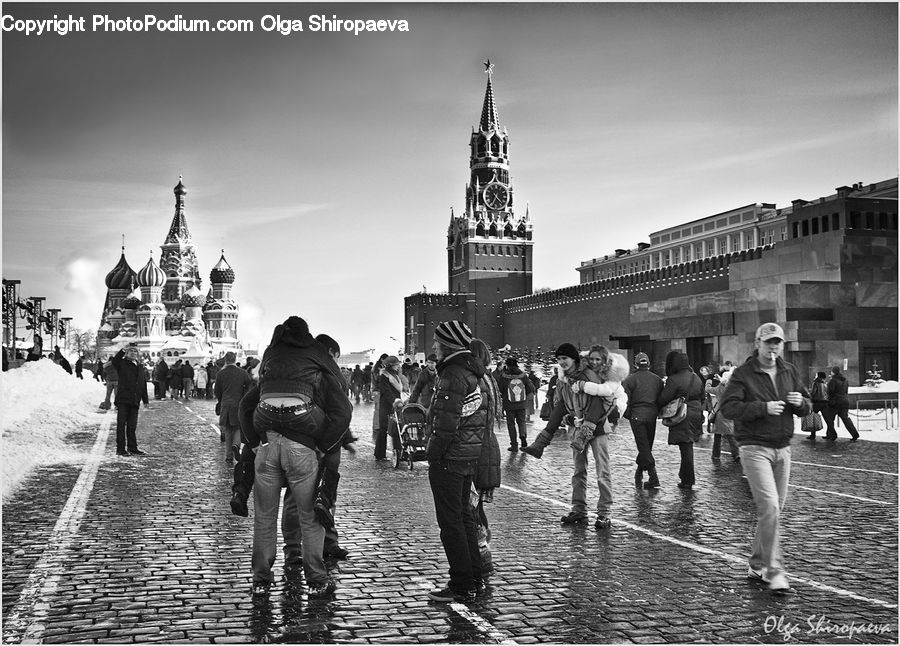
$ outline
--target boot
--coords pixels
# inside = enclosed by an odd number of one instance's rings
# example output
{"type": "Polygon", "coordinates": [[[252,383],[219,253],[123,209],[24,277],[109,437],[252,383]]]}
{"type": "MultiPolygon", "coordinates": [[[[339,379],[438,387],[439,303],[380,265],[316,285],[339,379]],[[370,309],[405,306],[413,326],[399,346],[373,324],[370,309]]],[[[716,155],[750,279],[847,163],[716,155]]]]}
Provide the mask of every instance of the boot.
{"type": "Polygon", "coordinates": [[[634,478],[635,486],[639,488],[642,486],[643,470],[639,467],[635,470],[634,478]]]}
{"type": "Polygon", "coordinates": [[[541,458],[545,448],[549,445],[552,440],[552,436],[546,429],[541,431],[532,444],[522,447],[523,452],[531,456],[539,459],[541,458]]]}
{"type": "Polygon", "coordinates": [[[327,529],[334,527],[334,519],[331,510],[335,505],[338,484],[340,477],[339,472],[329,469],[324,469],[318,491],[314,507],[316,517],[320,524],[327,529]]]}
{"type": "Polygon", "coordinates": [[[648,481],[642,485],[644,489],[652,489],[660,487],[660,483],[654,466],[647,469],[648,477],[648,481]]]}

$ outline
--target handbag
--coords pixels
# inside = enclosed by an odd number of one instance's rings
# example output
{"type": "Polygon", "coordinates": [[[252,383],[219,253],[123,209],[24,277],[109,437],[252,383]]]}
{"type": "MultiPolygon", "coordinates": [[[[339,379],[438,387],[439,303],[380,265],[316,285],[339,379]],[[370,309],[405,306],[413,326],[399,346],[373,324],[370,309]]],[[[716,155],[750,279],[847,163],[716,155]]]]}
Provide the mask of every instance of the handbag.
{"type": "Polygon", "coordinates": [[[549,420],[550,415],[552,411],[552,405],[549,400],[545,400],[541,407],[539,416],[541,420],[545,421],[549,420]]]}
{"type": "Polygon", "coordinates": [[[660,410],[660,416],[664,425],[670,427],[678,424],[683,421],[687,415],[687,405],[684,397],[678,397],[667,404],[660,410]]]}
{"type": "Polygon", "coordinates": [[[808,415],[803,417],[801,421],[801,431],[806,432],[812,432],[821,430],[824,428],[824,424],[819,414],[815,412],[813,412],[808,415]]]}

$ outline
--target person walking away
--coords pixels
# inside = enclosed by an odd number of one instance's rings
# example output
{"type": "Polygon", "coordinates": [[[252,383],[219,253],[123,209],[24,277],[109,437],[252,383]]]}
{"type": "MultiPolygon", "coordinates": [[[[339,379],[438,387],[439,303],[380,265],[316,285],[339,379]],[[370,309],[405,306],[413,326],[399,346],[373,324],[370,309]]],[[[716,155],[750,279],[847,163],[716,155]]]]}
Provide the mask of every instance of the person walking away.
{"type": "Polygon", "coordinates": [[[111,407],[111,397],[116,390],[118,381],[118,373],[111,357],[104,365],[103,373],[106,384],[106,396],[105,401],[99,407],[108,411],[111,407]]]}
{"type": "Polygon", "coordinates": [[[728,443],[733,463],[740,463],[740,450],[734,438],[734,422],[721,413],[722,396],[732,375],[732,371],[725,371],[721,376],[712,378],[707,382],[706,389],[711,405],[710,420],[711,430],[714,434],[712,449],[712,460],[720,459],[723,437],[728,443]]]}
{"type": "Polygon", "coordinates": [[[482,405],[487,415],[474,483],[476,495],[469,498],[474,503],[472,512],[477,524],[479,553],[481,560],[482,580],[494,570],[490,544],[492,536],[490,527],[484,508],[485,503],[492,503],[495,489],[501,485],[500,448],[494,430],[495,426],[503,416],[502,401],[497,383],[492,374],[488,371],[491,361],[490,349],[482,339],[474,338],[469,347],[475,359],[481,363],[486,372],[479,382],[482,399],[482,405]]]}
{"type": "Polygon", "coordinates": [[[837,440],[837,435],[834,423],[835,417],[839,417],[851,436],[851,442],[859,440],[859,433],[849,415],[848,381],[837,365],[831,368],[831,377],[826,385],[827,397],[827,402],[823,412],[826,424],[826,440],[833,441],[837,440]]]}
{"type": "Polygon", "coordinates": [[[225,445],[225,461],[229,463],[240,458],[241,433],[239,412],[238,408],[241,400],[253,385],[253,381],[247,372],[235,366],[236,356],[235,352],[229,351],[224,356],[225,367],[219,371],[214,388],[214,395],[217,402],[216,406],[219,416],[220,439],[225,445]]]}
{"type": "Polygon", "coordinates": [[[627,360],[620,355],[611,355],[604,346],[593,345],[584,361],[580,359],[574,345],[564,343],[556,350],[561,373],[557,384],[555,396],[565,407],[568,417],[567,434],[572,450],[573,465],[571,511],[560,519],[563,524],[587,522],[587,480],[588,450],[593,454],[599,494],[595,529],[609,528],[613,499],[607,433],[612,429],[608,419],[614,408],[621,414],[627,407],[627,397],[621,386],[629,371],[627,360]],[[611,356],[619,358],[613,364],[611,356]]]}
{"type": "Polygon", "coordinates": [[[433,353],[428,355],[424,369],[420,373],[418,378],[410,394],[410,403],[419,403],[427,410],[431,404],[437,377],[436,364],[437,366],[437,356],[433,353]]]}
{"type": "Polygon", "coordinates": [[[273,580],[271,569],[276,557],[277,516],[283,483],[287,483],[299,514],[299,522],[302,529],[302,560],[309,599],[330,596],[336,585],[329,577],[323,561],[324,528],[318,521],[314,510],[319,470],[316,446],[332,446],[339,441],[349,426],[352,408],[332,359],[310,333],[306,321],[297,316],[290,316],[285,322],[276,326],[270,344],[264,352],[259,372],[258,394],[259,402],[254,411],[252,425],[245,430],[249,447],[258,447],[255,459],[254,506],[254,528],[252,558],[252,596],[267,597],[273,580]]]}
{"type": "Polygon", "coordinates": [[[140,403],[144,402],[145,408],[149,408],[146,375],[144,369],[139,360],[139,353],[136,346],[131,345],[126,348],[120,349],[111,360],[117,376],[117,386],[115,390],[115,404],[117,408],[117,425],[116,434],[117,456],[145,455],[137,446],[136,431],[140,403]]]}
{"type": "Polygon", "coordinates": [[[154,384],[155,393],[154,394],[156,400],[164,399],[166,390],[169,372],[169,368],[162,356],[154,367],[152,375],[152,380],[154,384]]]}
{"type": "Polygon", "coordinates": [[[656,402],[660,409],[680,397],[687,404],[687,413],[683,420],[669,427],[668,444],[678,446],[680,452],[679,489],[691,489],[695,483],[693,444],[700,436],[702,432],[703,417],[702,406],[705,396],[700,378],[693,372],[686,354],[674,349],[666,355],[665,366],[667,380],[656,402]]]}
{"type": "Polygon", "coordinates": [[[505,360],[504,366],[496,380],[499,388],[506,420],[510,443],[508,451],[517,452],[520,443],[523,447],[527,445],[526,416],[527,398],[535,392],[534,385],[528,377],[519,367],[517,360],[513,356],[505,360]]]}
{"type": "Polygon", "coordinates": [[[181,374],[182,366],[182,360],[178,359],[170,368],[169,373],[169,387],[172,400],[179,396],[182,386],[182,378],[181,374]]]}
{"type": "Polygon", "coordinates": [[[83,379],[84,357],[79,355],[78,359],[77,359],[74,367],[75,371],[75,376],[79,379],[83,379]]]}
{"type": "Polygon", "coordinates": [[[371,391],[373,363],[369,362],[363,369],[363,374],[364,378],[363,385],[363,401],[367,403],[372,403],[372,395],[371,391]]]}
{"type": "MultiPolygon", "coordinates": [[[[814,414],[822,414],[823,418],[828,404],[827,379],[827,374],[823,371],[818,371],[810,387],[811,400],[814,414]]],[[[806,439],[814,442],[816,438],[816,429],[821,430],[823,423],[816,423],[813,428],[809,429],[810,434],[806,439]]]]}
{"type": "Polygon", "coordinates": [[[185,359],[181,367],[182,391],[184,400],[191,400],[193,392],[194,369],[188,360],[185,359]]]}
{"type": "Polygon", "coordinates": [[[658,488],[660,484],[652,451],[654,442],[658,412],[657,400],[663,389],[663,381],[650,370],[651,361],[646,353],[638,353],[635,357],[636,371],[627,377],[622,385],[628,399],[628,405],[623,415],[629,421],[637,451],[636,466],[634,477],[635,486],[650,489],[658,488]],[[643,482],[643,473],[647,473],[647,483],[643,482]]]}
{"type": "Polygon", "coordinates": [[[480,385],[485,369],[468,348],[474,338],[468,326],[460,320],[440,322],[435,328],[433,350],[438,360],[437,369],[438,378],[429,414],[431,432],[426,445],[426,454],[429,464],[429,478],[441,540],[449,566],[449,581],[447,585],[428,594],[429,599],[438,602],[472,602],[484,588],[476,522],[471,510],[470,495],[479,460],[487,418],[480,385]]]}
{"type": "Polygon", "coordinates": [[[379,461],[386,461],[387,438],[390,434],[393,452],[401,451],[401,441],[398,428],[393,415],[395,401],[407,399],[409,391],[409,385],[402,371],[400,360],[395,356],[389,356],[383,361],[383,365],[378,382],[377,393],[379,416],[379,429],[375,445],[375,458],[379,461]]]}
{"type": "Polygon", "coordinates": [[[754,352],[744,364],[735,369],[722,396],[721,413],[734,421],[735,437],[740,447],[743,471],[750,486],[756,508],[757,522],[748,569],[748,578],[767,582],[772,593],[783,594],[791,589],[785,573],[780,542],[780,518],[787,497],[791,465],[790,442],[794,432],[794,416],[803,417],[812,411],[812,403],[795,367],[782,359],[784,348],[784,330],[776,323],[764,323],[756,331],[754,352]]]}
{"type": "Polygon", "coordinates": [[[363,390],[363,386],[365,378],[363,371],[360,369],[360,365],[356,364],[350,378],[351,391],[356,404],[360,403],[363,390]]]}

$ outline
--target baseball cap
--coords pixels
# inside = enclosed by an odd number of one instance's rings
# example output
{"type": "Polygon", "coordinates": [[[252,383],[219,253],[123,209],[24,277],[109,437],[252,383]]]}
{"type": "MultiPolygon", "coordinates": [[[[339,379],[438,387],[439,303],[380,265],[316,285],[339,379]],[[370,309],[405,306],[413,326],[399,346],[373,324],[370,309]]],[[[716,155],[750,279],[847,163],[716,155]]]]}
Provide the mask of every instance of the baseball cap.
{"type": "Polygon", "coordinates": [[[650,362],[649,357],[644,353],[639,353],[635,356],[635,360],[634,362],[636,366],[649,366],[650,362]]]}
{"type": "Polygon", "coordinates": [[[784,341],[785,336],[783,329],[777,323],[764,323],[756,330],[756,339],[763,341],[767,341],[776,338],[784,341]]]}

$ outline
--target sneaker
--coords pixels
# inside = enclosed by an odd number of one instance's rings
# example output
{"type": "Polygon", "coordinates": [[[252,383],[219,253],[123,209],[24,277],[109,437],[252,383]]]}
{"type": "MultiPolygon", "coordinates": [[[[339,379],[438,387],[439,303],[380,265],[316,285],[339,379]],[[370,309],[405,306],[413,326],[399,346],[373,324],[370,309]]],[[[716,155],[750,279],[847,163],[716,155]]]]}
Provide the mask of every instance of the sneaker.
{"type": "Polygon", "coordinates": [[[119,456],[128,457],[130,454],[128,452],[124,451],[118,451],[115,453],[119,456]]]}
{"type": "Polygon", "coordinates": [[[514,452],[512,453],[518,452],[518,447],[515,445],[510,445],[507,450],[509,451],[507,452],[514,452]]]}
{"type": "Polygon", "coordinates": [[[329,546],[324,549],[323,555],[326,557],[330,557],[334,558],[338,560],[346,560],[349,554],[348,550],[336,545],[333,546],[329,546]]]}
{"type": "Polygon", "coordinates": [[[532,445],[524,446],[521,449],[522,452],[526,454],[536,458],[541,459],[544,450],[543,447],[538,447],[533,444],[532,445]]]}
{"type": "Polygon", "coordinates": [[[582,512],[574,512],[574,511],[561,518],[561,523],[565,524],[586,523],[588,518],[586,514],[582,512]]]}
{"type": "Polygon", "coordinates": [[[254,597],[266,597],[270,594],[271,582],[254,582],[251,589],[251,595],[254,597]]]}
{"type": "Polygon", "coordinates": [[[643,488],[647,490],[660,488],[660,482],[658,477],[650,477],[652,478],[643,484],[643,488]]]}
{"type": "Polygon", "coordinates": [[[132,455],[146,455],[146,452],[143,451],[138,449],[135,449],[130,451],[131,456],[132,455]]]}
{"type": "Polygon", "coordinates": [[[606,529],[610,528],[611,524],[611,518],[603,516],[599,516],[595,522],[595,529],[600,530],[606,529]]]}
{"type": "Polygon", "coordinates": [[[683,489],[689,490],[692,489],[693,485],[682,482],[679,482],[677,485],[678,488],[683,489]]]}
{"type": "Polygon", "coordinates": [[[751,566],[748,566],[747,578],[753,580],[769,583],[769,579],[766,575],[765,569],[755,569],[751,566]]]}
{"type": "Polygon", "coordinates": [[[484,580],[476,580],[474,584],[474,591],[477,596],[483,596],[486,592],[486,586],[484,580]]]}
{"type": "Polygon", "coordinates": [[[336,585],[334,581],[329,579],[320,584],[311,584],[308,589],[308,599],[320,599],[332,595],[336,589],[336,585]]]}
{"type": "Polygon", "coordinates": [[[475,589],[464,591],[455,591],[446,586],[445,588],[433,591],[428,594],[428,598],[433,601],[444,603],[458,602],[463,603],[470,603],[475,601],[477,595],[475,589]]]}
{"type": "Polygon", "coordinates": [[[780,573],[773,576],[769,582],[769,588],[772,593],[778,595],[786,594],[792,592],[788,580],[784,574],[780,573]]]}

